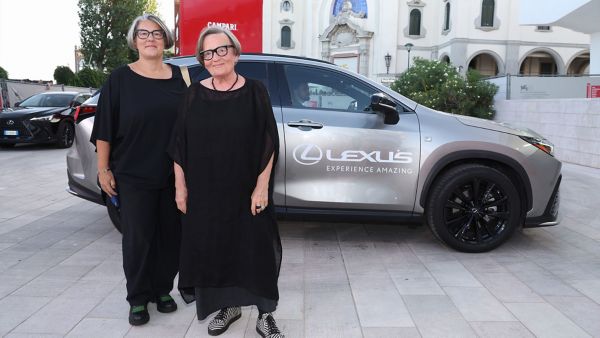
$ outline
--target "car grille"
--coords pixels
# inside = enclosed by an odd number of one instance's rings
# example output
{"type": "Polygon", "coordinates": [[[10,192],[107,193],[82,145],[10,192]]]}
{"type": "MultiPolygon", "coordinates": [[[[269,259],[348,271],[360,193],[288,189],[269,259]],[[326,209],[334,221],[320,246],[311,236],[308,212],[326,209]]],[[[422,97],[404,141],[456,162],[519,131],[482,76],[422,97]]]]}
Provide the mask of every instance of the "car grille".
{"type": "Polygon", "coordinates": [[[28,129],[22,120],[7,118],[0,118],[0,139],[15,139],[28,138],[32,136],[31,132],[28,129]],[[18,131],[18,136],[10,135],[5,135],[5,131],[18,131]]]}

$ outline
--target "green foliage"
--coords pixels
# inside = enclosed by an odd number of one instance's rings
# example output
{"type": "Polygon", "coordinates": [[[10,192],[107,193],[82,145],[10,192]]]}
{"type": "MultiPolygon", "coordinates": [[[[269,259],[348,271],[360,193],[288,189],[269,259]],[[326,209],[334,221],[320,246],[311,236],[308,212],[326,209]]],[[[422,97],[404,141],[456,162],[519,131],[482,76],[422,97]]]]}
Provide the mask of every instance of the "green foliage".
{"type": "Polygon", "coordinates": [[[55,80],[57,84],[69,85],[73,84],[75,79],[75,75],[71,69],[67,66],[58,66],[55,68],[54,75],[54,80],[55,80]]]}
{"type": "Polygon", "coordinates": [[[135,53],[131,53],[126,43],[126,35],[132,21],[146,10],[156,11],[157,5],[155,0],[79,0],[79,9],[81,50],[84,56],[84,60],[90,65],[96,68],[110,72],[114,68],[127,63],[135,61],[137,57],[135,53]]]}
{"type": "Polygon", "coordinates": [[[8,73],[4,68],[0,67],[0,79],[8,79],[8,73]]]}
{"type": "Polygon", "coordinates": [[[85,87],[100,88],[106,80],[107,76],[104,72],[87,67],[79,71],[76,75],[75,81],[74,81],[73,85],[81,87],[85,87]]]}
{"type": "Polygon", "coordinates": [[[493,119],[495,112],[493,105],[493,98],[499,88],[495,85],[483,80],[480,74],[473,70],[469,70],[464,78],[453,66],[444,62],[427,60],[415,57],[413,64],[409,70],[405,72],[392,84],[391,88],[396,91],[420,104],[424,105],[430,108],[450,113],[489,119],[493,119]]]}

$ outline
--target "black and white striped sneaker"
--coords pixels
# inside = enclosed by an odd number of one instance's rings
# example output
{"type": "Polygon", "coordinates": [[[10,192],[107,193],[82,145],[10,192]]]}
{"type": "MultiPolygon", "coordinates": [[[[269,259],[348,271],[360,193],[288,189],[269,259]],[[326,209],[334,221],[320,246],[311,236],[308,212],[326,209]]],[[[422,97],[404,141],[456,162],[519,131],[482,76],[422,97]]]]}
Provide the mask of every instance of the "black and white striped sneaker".
{"type": "Polygon", "coordinates": [[[285,338],[285,337],[278,328],[274,319],[271,313],[264,313],[258,317],[256,328],[256,331],[264,338],[285,338]]]}
{"type": "Polygon", "coordinates": [[[208,334],[212,336],[216,336],[221,334],[225,332],[231,324],[241,317],[241,307],[228,307],[220,310],[218,314],[214,317],[208,325],[208,334]]]}

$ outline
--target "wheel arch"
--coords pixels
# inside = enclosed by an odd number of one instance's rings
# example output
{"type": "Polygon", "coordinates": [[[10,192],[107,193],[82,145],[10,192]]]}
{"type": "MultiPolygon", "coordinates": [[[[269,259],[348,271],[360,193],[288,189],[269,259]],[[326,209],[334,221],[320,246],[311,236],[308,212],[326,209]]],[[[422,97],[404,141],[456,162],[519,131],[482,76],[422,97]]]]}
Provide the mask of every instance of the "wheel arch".
{"type": "Polygon", "coordinates": [[[532,208],[533,203],[531,183],[525,169],[515,160],[509,156],[493,152],[482,150],[464,150],[448,154],[443,157],[432,166],[422,188],[419,203],[421,207],[426,208],[427,201],[431,188],[438,177],[446,171],[461,164],[472,163],[477,163],[487,165],[498,169],[508,175],[515,184],[517,191],[526,197],[522,199],[524,214],[532,208]]]}

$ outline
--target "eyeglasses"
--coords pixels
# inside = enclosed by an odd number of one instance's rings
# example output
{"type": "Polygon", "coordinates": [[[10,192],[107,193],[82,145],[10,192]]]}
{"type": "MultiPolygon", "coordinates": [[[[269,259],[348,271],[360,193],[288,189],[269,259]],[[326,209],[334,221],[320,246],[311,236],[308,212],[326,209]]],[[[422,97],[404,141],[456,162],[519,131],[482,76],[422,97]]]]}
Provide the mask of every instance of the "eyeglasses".
{"type": "Polygon", "coordinates": [[[223,57],[227,55],[228,53],[228,49],[230,48],[234,48],[234,46],[232,45],[223,45],[225,46],[220,46],[214,49],[211,49],[203,51],[199,53],[204,61],[208,61],[212,59],[213,58],[215,53],[219,56],[223,57]]]}
{"type": "Polygon", "coordinates": [[[137,38],[142,39],[147,39],[150,35],[151,33],[155,40],[156,39],[163,39],[165,34],[166,33],[162,30],[158,30],[150,31],[142,29],[140,29],[135,31],[137,38]]]}

